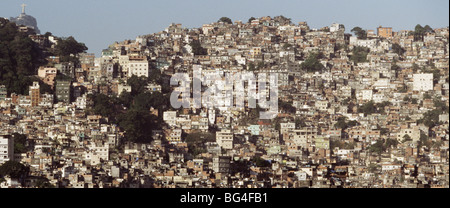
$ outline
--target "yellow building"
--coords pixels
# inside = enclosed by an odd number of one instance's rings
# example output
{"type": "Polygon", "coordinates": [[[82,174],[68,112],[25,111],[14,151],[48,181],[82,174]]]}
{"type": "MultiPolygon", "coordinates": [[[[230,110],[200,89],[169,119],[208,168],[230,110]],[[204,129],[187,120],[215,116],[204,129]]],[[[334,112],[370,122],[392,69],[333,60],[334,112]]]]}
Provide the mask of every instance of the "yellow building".
{"type": "Polygon", "coordinates": [[[390,38],[393,36],[392,28],[390,27],[385,27],[379,26],[377,29],[377,34],[379,37],[390,38]]]}

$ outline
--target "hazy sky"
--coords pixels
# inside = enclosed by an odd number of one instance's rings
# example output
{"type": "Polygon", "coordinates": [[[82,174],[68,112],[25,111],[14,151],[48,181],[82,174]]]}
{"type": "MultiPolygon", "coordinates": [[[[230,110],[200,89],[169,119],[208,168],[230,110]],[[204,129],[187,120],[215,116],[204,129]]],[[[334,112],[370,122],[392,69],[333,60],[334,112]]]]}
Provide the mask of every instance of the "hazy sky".
{"type": "Polygon", "coordinates": [[[50,32],[57,36],[62,37],[74,36],[78,41],[83,42],[88,46],[90,52],[100,55],[102,49],[115,42],[127,39],[134,39],[139,35],[150,34],[164,30],[171,23],[180,23],[185,27],[192,28],[216,21],[221,17],[225,16],[235,20],[247,21],[250,17],[275,16],[282,15],[291,19],[296,24],[301,21],[306,21],[311,28],[319,28],[336,23],[344,24],[348,33],[355,26],[359,26],[364,29],[374,29],[379,25],[392,27],[394,31],[405,29],[414,29],[416,24],[429,25],[433,28],[449,26],[449,0],[375,0],[371,1],[361,0],[278,0],[274,1],[264,0],[168,0],[162,1],[140,0],[12,0],[0,0],[0,17],[16,17],[21,13],[21,3],[27,4],[26,13],[35,17],[41,33],[50,32]]]}

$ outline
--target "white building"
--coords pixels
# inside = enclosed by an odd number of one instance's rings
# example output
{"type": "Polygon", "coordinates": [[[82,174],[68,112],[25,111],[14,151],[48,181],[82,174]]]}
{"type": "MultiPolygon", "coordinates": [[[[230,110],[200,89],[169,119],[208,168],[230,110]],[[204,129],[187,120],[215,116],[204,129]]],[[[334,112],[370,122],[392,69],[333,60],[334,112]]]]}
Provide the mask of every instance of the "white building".
{"type": "Polygon", "coordinates": [[[163,120],[168,124],[172,126],[176,125],[176,119],[177,115],[176,117],[177,112],[175,111],[165,111],[163,114],[163,120]]]}
{"type": "Polygon", "coordinates": [[[413,90],[418,91],[424,91],[433,90],[433,74],[429,73],[427,74],[414,74],[413,77],[413,90]]]}
{"type": "Polygon", "coordinates": [[[224,149],[233,149],[233,134],[230,130],[226,130],[224,129],[219,132],[216,132],[216,141],[220,147],[221,147],[224,149]]]}
{"type": "Polygon", "coordinates": [[[6,162],[6,161],[13,160],[14,156],[14,142],[13,138],[9,135],[0,135],[0,165],[6,162]]]}
{"type": "Polygon", "coordinates": [[[149,75],[149,64],[147,60],[133,60],[131,58],[128,64],[128,71],[127,76],[130,77],[133,75],[135,75],[139,77],[141,76],[148,77],[149,75]]]}

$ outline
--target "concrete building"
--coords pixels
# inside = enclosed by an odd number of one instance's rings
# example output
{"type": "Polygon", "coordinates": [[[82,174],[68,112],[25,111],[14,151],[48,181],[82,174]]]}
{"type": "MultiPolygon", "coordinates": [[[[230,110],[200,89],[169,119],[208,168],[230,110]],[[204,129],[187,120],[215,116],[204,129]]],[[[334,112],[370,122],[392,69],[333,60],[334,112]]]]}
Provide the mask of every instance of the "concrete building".
{"type": "Polygon", "coordinates": [[[14,139],[9,135],[0,135],[0,165],[6,162],[14,159],[14,139]]]}
{"type": "Polygon", "coordinates": [[[430,74],[414,74],[413,77],[413,90],[416,91],[426,91],[433,90],[433,74],[429,73],[430,74]]]}
{"type": "Polygon", "coordinates": [[[228,173],[230,169],[230,165],[231,157],[227,156],[218,156],[213,158],[213,170],[217,173],[228,173]]]}
{"type": "Polygon", "coordinates": [[[216,132],[216,141],[220,147],[221,147],[224,149],[232,149],[233,147],[233,133],[229,130],[222,129],[220,132],[216,132]]]}
{"type": "Polygon", "coordinates": [[[0,101],[5,99],[7,96],[7,90],[5,86],[6,85],[0,85],[0,101]]]}
{"type": "Polygon", "coordinates": [[[138,77],[142,76],[147,77],[149,76],[149,64],[148,60],[144,57],[136,56],[130,56],[129,58],[128,67],[128,71],[127,76],[130,77],[134,75],[138,76],[138,77]]]}
{"type": "Polygon", "coordinates": [[[390,38],[393,36],[392,28],[390,27],[385,27],[379,26],[377,29],[377,34],[379,37],[390,38]]]}
{"type": "Polygon", "coordinates": [[[34,107],[34,106],[38,106],[40,102],[40,87],[38,82],[33,82],[33,84],[29,89],[29,94],[31,102],[31,106],[34,107]]]}
{"type": "Polygon", "coordinates": [[[71,81],[59,80],[58,81],[57,79],[55,92],[56,96],[56,103],[59,102],[70,103],[71,99],[71,81]]]}

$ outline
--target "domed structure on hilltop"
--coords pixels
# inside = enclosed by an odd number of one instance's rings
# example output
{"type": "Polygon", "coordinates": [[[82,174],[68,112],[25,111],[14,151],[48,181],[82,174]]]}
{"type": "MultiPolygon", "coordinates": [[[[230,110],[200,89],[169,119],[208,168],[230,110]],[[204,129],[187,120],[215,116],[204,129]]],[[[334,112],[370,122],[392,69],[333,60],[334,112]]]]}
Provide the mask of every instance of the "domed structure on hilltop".
{"type": "Polygon", "coordinates": [[[35,18],[32,16],[25,14],[25,4],[22,4],[22,12],[19,16],[14,18],[12,17],[11,16],[10,21],[14,22],[18,25],[23,25],[34,29],[36,33],[36,34],[40,34],[40,32],[37,26],[37,22],[35,18]]]}

